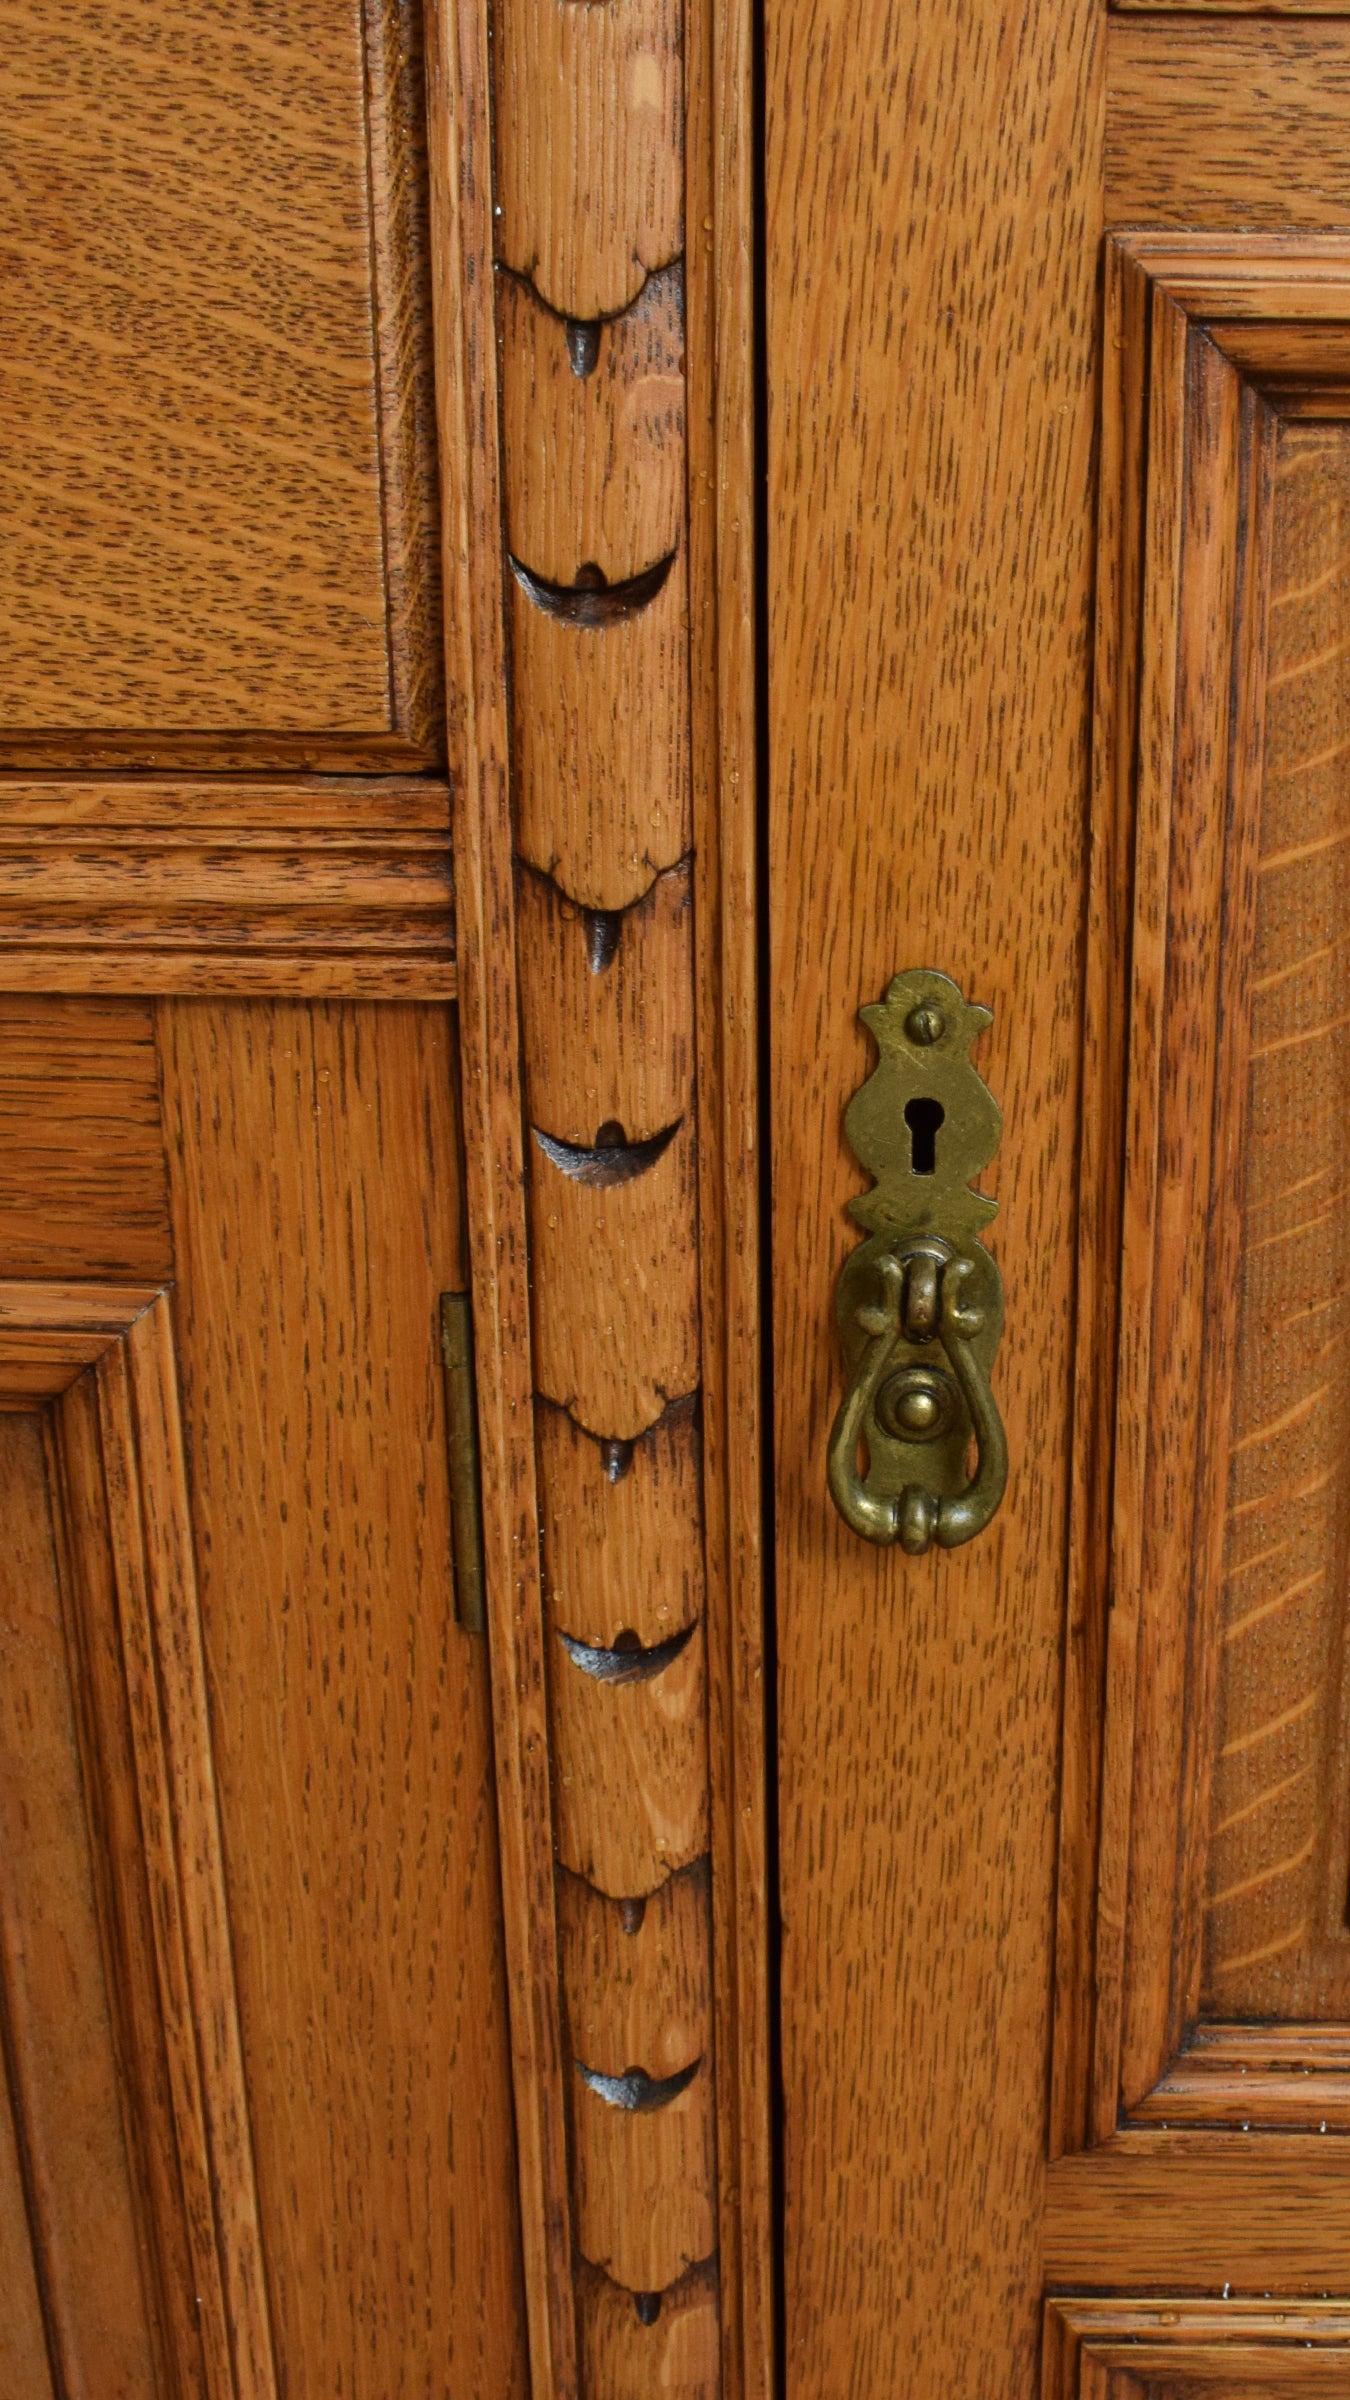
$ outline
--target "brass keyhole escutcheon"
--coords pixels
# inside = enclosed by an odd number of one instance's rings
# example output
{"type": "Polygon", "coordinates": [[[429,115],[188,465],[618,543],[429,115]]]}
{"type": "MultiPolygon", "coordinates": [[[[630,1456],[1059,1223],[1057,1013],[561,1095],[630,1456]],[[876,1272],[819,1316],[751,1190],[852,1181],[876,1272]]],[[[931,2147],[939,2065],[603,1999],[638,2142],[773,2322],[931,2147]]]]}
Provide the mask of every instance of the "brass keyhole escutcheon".
{"type": "Polygon", "coordinates": [[[976,1235],[995,1213],[997,1204],[971,1188],[971,1180],[996,1154],[1002,1115],[967,1054],[972,1041],[991,1021],[989,1010],[966,1001],[954,982],[933,970],[908,970],[895,976],[883,1001],[859,1012],[878,1044],[878,1063],[847,1109],[844,1128],[857,1158],[875,1176],[874,1188],[848,1205],[870,1234],[844,1265],[837,1296],[837,1324],[851,1380],[831,1434],[827,1479],[835,1502],[850,1528],[877,1545],[897,1543],[912,1554],[965,1543],[988,1524],[1002,1499],[1007,1473],[1006,1441],[990,1378],[1002,1328],[1003,1298],[999,1269],[976,1235]]]}

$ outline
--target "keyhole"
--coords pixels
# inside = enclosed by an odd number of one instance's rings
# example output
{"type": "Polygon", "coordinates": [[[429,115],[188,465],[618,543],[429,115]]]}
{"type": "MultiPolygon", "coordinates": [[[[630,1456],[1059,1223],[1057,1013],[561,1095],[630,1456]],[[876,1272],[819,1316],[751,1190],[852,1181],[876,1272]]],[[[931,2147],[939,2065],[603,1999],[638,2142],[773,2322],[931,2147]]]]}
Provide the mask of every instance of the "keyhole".
{"type": "Polygon", "coordinates": [[[905,1108],[905,1120],[911,1135],[911,1172],[917,1175],[933,1175],[936,1167],[936,1137],[946,1115],[941,1103],[930,1097],[922,1096],[910,1099],[905,1108]]]}

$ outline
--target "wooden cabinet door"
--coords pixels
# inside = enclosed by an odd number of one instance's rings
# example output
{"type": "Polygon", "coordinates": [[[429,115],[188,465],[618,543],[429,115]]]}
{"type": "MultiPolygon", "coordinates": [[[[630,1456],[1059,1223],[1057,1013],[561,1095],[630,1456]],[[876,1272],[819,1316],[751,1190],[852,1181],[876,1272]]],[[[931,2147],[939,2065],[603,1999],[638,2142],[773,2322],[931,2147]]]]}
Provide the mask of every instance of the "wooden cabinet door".
{"type": "Polygon", "coordinates": [[[785,2373],[789,2395],[1286,2394],[1350,2386],[1350,2081],[1345,1204],[1350,396],[1345,18],[1077,6],[792,9],[766,11],[768,1113],[772,1155],[785,2373]],[[942,969],[993,1016],[974,1056],[1005,1112],[1001,1150],[985,1176],[1007,1312],[995,1378],[1012,1454],[1006,1501],[989,1531],[953,1553],[868,1549],[831,1512],[822,1465],[844,1378],[829,1317],[861,1175],[839,1117],[876,1055],[856,1013],[906,967],[942,969]]]}

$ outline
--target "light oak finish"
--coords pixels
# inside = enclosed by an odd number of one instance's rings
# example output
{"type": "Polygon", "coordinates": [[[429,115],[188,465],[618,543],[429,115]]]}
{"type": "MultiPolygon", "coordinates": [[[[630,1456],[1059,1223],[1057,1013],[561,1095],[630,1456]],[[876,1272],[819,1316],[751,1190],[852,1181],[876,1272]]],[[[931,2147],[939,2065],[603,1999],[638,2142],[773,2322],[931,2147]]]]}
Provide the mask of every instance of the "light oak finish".
{"type": "Polygon", "coordinates": [[[1097,1345],[1083,1343],[1079,1417],[1092,1426],[1076,1497],[1081,1571],[1067,1688],[1056,2142],[1109,2142],[1122,2118],[1160,2126],[1328,2126],[1346,2123],[1344,2030],[1305,2021],[1336,2016],[1345,1941],[1344,1812],[1334,1765],[1341,1709],[1339,1605],[1320,1635],[1297,1612],[1337,1568],[1338,1519],[1319,1424],[1336,1416],[1334,1327],[1318,1335],[1333,1269],[1315,1207],[1335,1102],[1336,1038],[1316,1040],[1333,1009],[1319,983],[1333,922],[1337,787],[1325,775],[1339,740],[1338,626],[1317,615],[1319,593],[1334,610],[1341,529],[1334,488],[1350,364],[1350,252],[1344,238],[1135,237],[1109,253],[1107,342],[1122,364],[1108,391],[1104,461],[1097,851],[1081,1276],[1098,1301],[1097,1345]],[[1120,1093],[1120,1047],[1101,1036],[1111,1019],[1129,1024],[1127,1092],[1120,1093]],[[1305,332],[1314,336],[1323,383],[1311,398],[1305,332]],[[1331,480],[1312,506],[1301,495],[1310,467],[1331,480]],[[1108,1557],[1093,1528],[1111,1524],[1108,1557]]]}
{"type": "Polygon", "coordinates": [[[4,1804],[13,1861],[3,1918],[8,2062],[26,2156],[29,2215],[56,2372],[66,2386],[109,2371],[142,2383],[157,2369],[217,2400],[264,2400],[276,2390],[240,2041],[168,1300],[162,1292],[9,1282],[0,1285],[0,1382],[9,1404],[32,1396],[31,1337],[45,1341],[52,1414],[48,1429],[26,1414],[3,1419],[13,1521],[29,1538],[7,1609],[16,1635],[4,1681],[15,1741],[4,1804]],[[141,2224],[119,2122],[118,2085],[142,2103],[125,2111],[157,2209],[141,2224]],[[81,1783],[97,1795],[90,1831],[108,1811],[104,1841],[85,1853],[81,1783]],[[138,2250],[154,2261],[169,2325],[158,2327],[160,2291],[141,2294],[138,2250]],[[185,2225],[195,2306],[187,2312],[177,2244],[185,2225]],[[117,1840],[117,1816],[134,1793],[138,1839],[117,1840]],[[100,1947],[122,1956],[105,1994],[100,1947]]]}
{"type": "Polygon", "coordinates": [[[698,1293],[695,1218],[695,1126],[687,1117],[660,1159],[632,1179],[604,1188],[580,1182],[544,1157],[536,1141],[531,1182],[531,1217],[537,1278],[535,1308],[536,1373],[540,1395],[562,1406],[594,1436],[634,1440],[655,1424],[668,1404],[696,1389],[699,1377],[698,1293]]]}
{"type": "Polygon", "coordinates": [[[264,2243],[278,2352],[294,2388],[420,2394],[434,2387],[524,2391],[523,2311],[511,2212],[492,2205],[509,2176],[512,2148],[483,1646],[454,1627],[438,1298],[463,1280],[451,1025],[446,1012],[385,1004],[171,1002],[157,1010],[178,1272],[179,1357],[199,1553],[201,1602],[264,2243]],[[446,2179],[447,2128],[458,2165],[446,2179]]]}
{"type": "Polygon", "coordinates": [[[787,2393],[795,2400],[903,2390],[914,2400],[1032,2390],[1039,2344],[1041,2180],[1066,1495],[1083,843],[1087,780],[1102,68],[1098,12],[1079,5],[974,11],[940,4],[920,11],[774,6],[767,11],[768,825],[773,1178],[787,2393]],[[995,1526],[966,1550],[916,1561],[868,1549],[842,1528],[825,1491],[826,1444],[843,1385],[833,1322],[834,1280],[857,1235],[843,1205],[861,1184],[839,1120],[871,1057],[855,1015],[903,967],[933,964],[995,1014],[975,1061],[1005,1112],[1004,1146],[984,1185],[1000,1202],[989,1240],[1008,1293],[997,1386],[1013,1467],[995,1526]]]}
{"type": "Polygon", "coordinates": [[[1350,2365],[1350,2310],[1337,2304],[1273,2306],[1268,2302],[1135,2302],[1089,2299],[1051,2302],[1047,2310],[1043,2400],[1178,2400],[1211,2391],[1226,2400],[1252,2394],[1254,2400],[1301,2400],[1304,2394],[1331,2394],[1343,2388],[1350,2365]]]}
{"type": "Polygon", "coordinates": [[[85,992],[353,993],[371,997],[454,997],[448,791],[429,779],[161,783],[130,777],[120,781],[0,782],[0,991],[85,992]]]}
{"type": "Polygon", "coordinates": [[[1061,2158],[1047,2174],[1044,2249],[1046,2281],[1052,2288],[1159,2291],[1325,2296],[1344,2290],[1350,2207],[1340,2143],[1332,2138],[1153,2133],[1128,2136],[1109,2151],[1061,2158]]]}
{"type": "Polygon", "coordinates": [[[596,2270],[583,2269],[577,2282],[583,2389],[608,2394],[611,2400],[647,2400],[655,2392],[664,2400],[712,2400],[719,2381],[719,2331],[716,2283],[710,2267],[694,2269],[662,2296],[659,2314],[651,2325],[643,2324],[630,2299],[596,2270]]]}
{"type": "Polygon", "coordinates": [[[580,1877],[565,1875],[559,1881],[559,1917],[572,2054],[600,2072],[619,2077],[636,2064],[655,2079],[675,2074],[694,2059],[708,2056],[711,2042],[711,1970],[706,1903],[707,1870],[701,1866],[666,1878],[645,1902],[633,1927],[580,1877]]]}
{"type": "Polygon", "coordinates": [[[525,872],[518,885],[519,939],[539,1001],[525,1011],[524,1102],[532,1123],[579,1147],[591,1146],[606,1122],[619,1123],[628,1142],[651,1138],[692,1113],[694,1073],[693,918],[690,864],[663,872],[619,919],[613,956],[598,972],[591,963],[592,922],[547,879],[525,872]]]}
{"type": "Polygon", "coordinates": [[[547,613],[531,601],[514,577],[510,594],[513,757],[517,846],[525,863],[553,877],[574,903],[591,909],[622,910],[640,900],[658,874],[681,863],[692,848],[687,559],[682,545],[658,595],[643,608],[597,627],[576,626],[547,613]]]}
{"type": "Polygon", "coordinates": [[[498,276],[497,301],[501,362],[506,534],[509,551],[533,573],[557,585],[574,586],[584,565],[597,565],[609,584],[625,582],[674,552],[680,541],[685,512],[684,299],[681,269],[678,263],[650,276],[623,315],[592,329],[598,356],[590,373],[578,374],[569,357],[567,326],[528,287],[511,275],[498,276]]]}
{"type": "Polygon", "coordinates": [[[635,1443],[623,1472],[612,1480],[599,1443],[560,1408],[540,1402],[536,1419],[543,1504],[542,1531],[548,1613],[553,1628],[599,1648],[613,1647],[621,1633],[635,1633],[645,1649],[658,1645],[703,1616],[705,1597],[703,1549],[699,1537],[700,1442],[693,1397],[671,1405],[635,1443]]]}
{"type": "Polygon", "coordinates": [[[572,2104],[574,2213],[581,2256],[629,2293],[666,2293],[691,2266],[711,2260],[716,2244],[714,2131],[711,2060],[702,2060],[691,2082],[675,2097],[650,2110],[617,2106],[579,2082],[572,2104]]]}
{"type": "Polygon", "coordinates": [[[1350,27],[1336,21],[1342,11],[1319,8],[1320,23],[1281,22],[1282,10],[1244,17],[1237,8],[1204,18],[1111,16],[1107,21],[1106,220],[1115,227],[1318,230],[1350,222],[1350,27]]]}
{"type": "Polygon", "coordinates": [[[614,1900],[645,1898],[673,1873],[706,1856],[709,1845],[705,1630],[700,1622],[675,1658],[642,1681],[600,1682],[558,1648],[550,1661],[555,1769],[555,1827],[559,1862],[614,1900]]]}
{"type": "Polygon", "coordinates": [[[681,0],[619,0],[600,8],[571,6],[568,0],[500,0],[494,13],[497,247],[500,262],[531,280],[542,299],[558,314],[581,322],[616,316],[636,300],[646,277],[670,264],[683,250],[685,143],[681,0]]]}
{"type": "Polygon", "coordinates": [[[153,1022],[149,1007],[124,1000],[2,997],[0,1001],[0,1258],[8,1275],[165,1279],[172,1273],[173,1257],[153,1022]]]}
{"type": "Polygon", "coordinates": [[[6,764],[374,768],[434,764],[442,748],[419,55],[413,15],[390,0],[339,12],[302,0],[264,18],[244,0],[188,9],[169,39],[156,0],[76,0],[58,16],[19,1],[7,21],[8,147],[17,196],[8,307],[13,368],[0,421],[13,505],[0,576],[8,636],[0,679],[0,757],[6,764]]]}

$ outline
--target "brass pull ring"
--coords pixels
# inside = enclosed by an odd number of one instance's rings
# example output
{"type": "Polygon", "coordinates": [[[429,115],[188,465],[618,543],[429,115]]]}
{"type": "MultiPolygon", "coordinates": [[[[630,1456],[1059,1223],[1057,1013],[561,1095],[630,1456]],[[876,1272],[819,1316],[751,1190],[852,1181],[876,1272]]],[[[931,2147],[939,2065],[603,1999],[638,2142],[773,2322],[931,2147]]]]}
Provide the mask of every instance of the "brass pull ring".
{"type": "Polygon", "coordinates": [[[963,1491],[942,1496],[915,1481],[890,1496],[870,1490],[857,1468],[857,1450],[867,1421],[901,1351],[916,1336],[905,1312],[906,1286],[918,1279],[901,1258],[890,1252],[874,1262],[883,1299],[856,1310],[856,1323],[869,1338],[852,1383],[836,1416],[827,1458],[831,1494],[849,1528],[878,1547],[898,1543],[909,1555],[923,1555],[935,1541],[944,1550],[961,1546],[987,1527],[1003,1498],[1008,1468],[1006,1437],[991,1387],[971,1344],[985,1329],[984,1311],[962,1306],[962,1289],[974,1270],[970,1259],[952,1258],[941,1267],[936,1337],[967,1407],[977,1448],[977,1471],[963,1491]]]}

